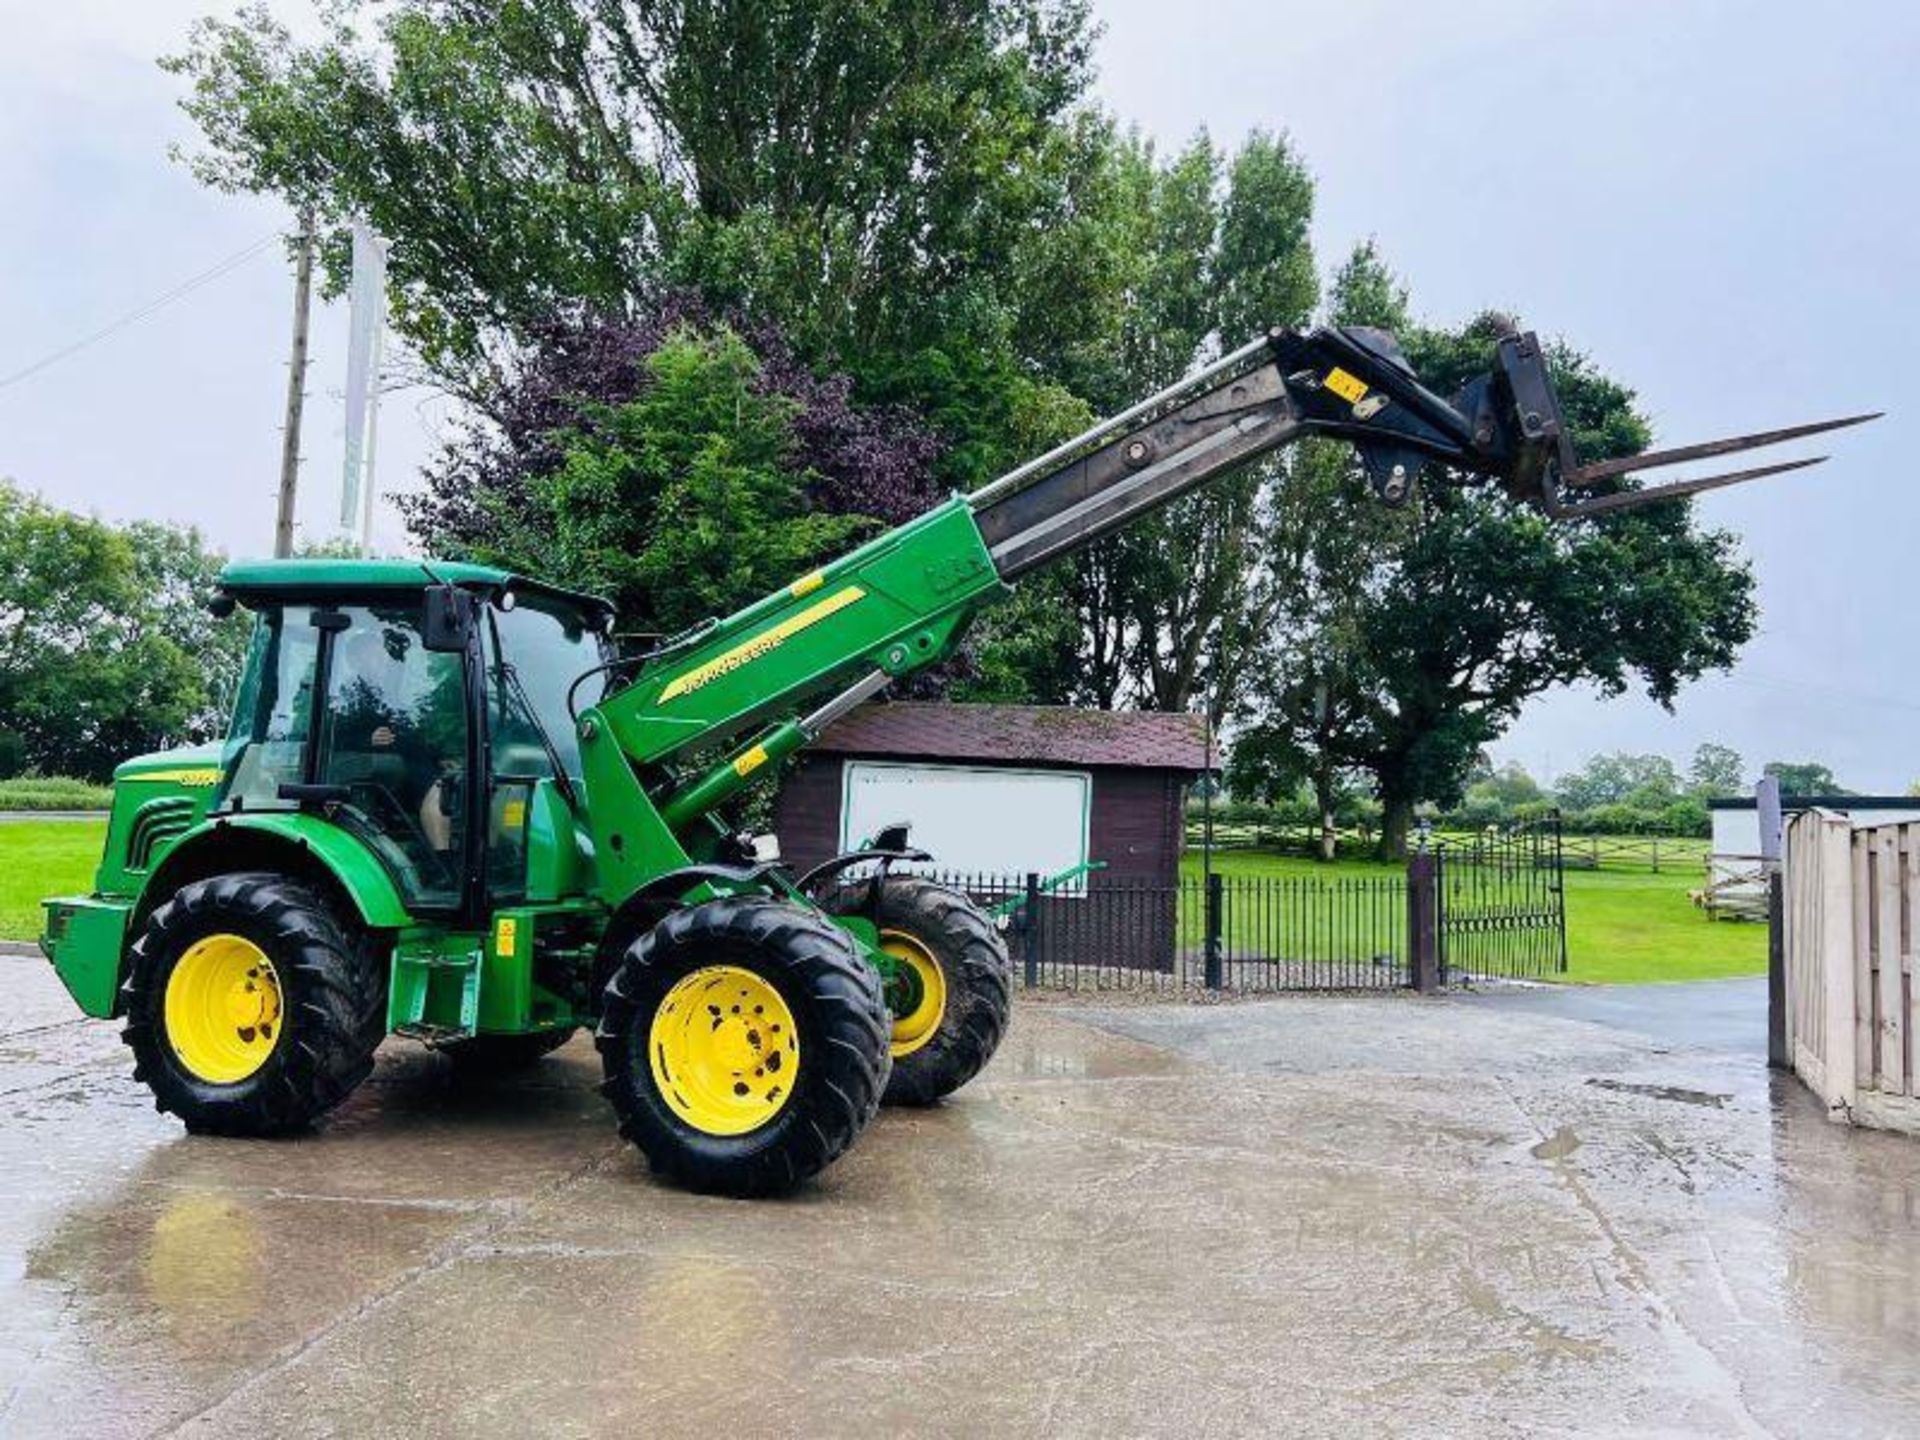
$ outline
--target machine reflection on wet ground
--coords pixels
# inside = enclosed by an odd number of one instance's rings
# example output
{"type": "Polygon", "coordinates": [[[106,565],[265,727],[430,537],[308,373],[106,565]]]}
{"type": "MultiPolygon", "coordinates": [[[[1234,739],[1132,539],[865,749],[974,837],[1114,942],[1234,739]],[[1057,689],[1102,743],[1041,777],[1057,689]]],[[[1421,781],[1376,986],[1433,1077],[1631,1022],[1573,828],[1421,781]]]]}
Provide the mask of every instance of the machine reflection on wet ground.
{"type": "Polygon", "coordinates": [[[371,1084],[319,1135],[282,1144],[191,1140],[146,1104],[111,1027],[70,1023],[43,965],[8,957],[0,1074],[0,1433],[195,1433],[787,1433],[1520,1432],[1889,1433],[1908,1430],[1920,1396],[1920,1144],[1840,1128],[1754,1056],[1475,1000],[1307,999],[1211,1008],[1026,1005],[989,1075],[941,1109],[887,1113],[852,1154],[797,1198],[772,1204],[710,1200],[657,1187],[610,1133],[588,1044],[578,1041],[516,1082],[459,1083],[438,1056],[393,1045],[371,1084]]]}

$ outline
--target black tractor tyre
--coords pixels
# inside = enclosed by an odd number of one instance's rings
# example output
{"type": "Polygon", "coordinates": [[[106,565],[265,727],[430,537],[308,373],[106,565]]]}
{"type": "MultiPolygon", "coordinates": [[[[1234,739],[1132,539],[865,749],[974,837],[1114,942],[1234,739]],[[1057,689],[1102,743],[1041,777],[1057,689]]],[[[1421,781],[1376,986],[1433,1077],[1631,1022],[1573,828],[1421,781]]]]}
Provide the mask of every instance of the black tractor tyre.
{"type": "Polygon", "coordinates": [[[447,1042],[438,1047],[452,1062],[457,1073],[475,1077],[524,1069],[564,1046],[575,1035],[577,1027],[564,1028],[519,1034],[482,1034],[447,1042]]]}
{"type": "Polygon", "coordinates": [[[876,915],[870,885],[853,885],[834,902],[835,912],[875,919],[885,944],[885,931],[903,932],[939,965],[946,985],[946,1008],[933,1035],[911,1053],[895,1053],[892,1074],[883,1100],[890,1104],[925,1106],[937,1102],[974,1078],[992,1057],[1006,1033],[1011,1007],[1011,967],[1004,941],[992,921],[964,893],[926,879],[894,875],[883,882],[876,915]]]}
{"type": "Polygon", "coordinates": [[[601,1088],[616,1112],[620,1134],[643,1152],[657,1176],[688,1189],[743,1198],[784,1193],[817,1173],[845,1151],[875,1116],[889,1073],[889,1019],[877,975],[844,931],[815,911],[768,896],[728,896],[674,911],[630,945],[607,983],[596,1041],[606,1075],[601,1088]],[[786,1078],[790,1087],[779,1110],[743,1133],[715,1133],[689,1121],[661,1091],[652,1051],[656,1015],[671,1025],[670,994],[684,981],[715,966],[747,971],[771,987],[792,1017],[798,1057],[786,1078]]]}
{"type": "Polygon", "coordinates": [[[187,884],[153,911],[132,947],[122,997],[126,1021],[122,1036],[135,1058],[134,1077],[151,1088],[157,1109],[176,1115],[191,1133],[233,1136],[270,1136],[304,1130],[344,1100],[372,1069],[373,1055],[386,1031],[385,968],[375,946],[357,924],[340,916],[322,893],[305,883],[271,872],[237,872],[187,884]],[[220,935],[239,936],[265,953],[279,982],[279,1026],[270,1052],[255,1071],[231,1083],[212,1083],[190,1070],[167,1035],[166,997],[169,978],[182,958],[197,942],[220,935]]]}

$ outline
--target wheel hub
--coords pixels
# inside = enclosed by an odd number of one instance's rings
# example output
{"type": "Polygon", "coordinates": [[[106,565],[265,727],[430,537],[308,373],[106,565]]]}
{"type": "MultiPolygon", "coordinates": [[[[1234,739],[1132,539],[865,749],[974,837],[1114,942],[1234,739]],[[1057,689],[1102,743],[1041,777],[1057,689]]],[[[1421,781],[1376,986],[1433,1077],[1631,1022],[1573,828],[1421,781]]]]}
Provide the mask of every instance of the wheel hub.
{"type": "Polygon", "coordinates": [[[797,1078],[801,1052],[793,1014],[776,987],[755,972],[736,966],[709,966],[692,972],[674,985],[656,1010],[649,1029],[649,1055],[653,1078],[663,1099],[678,1118],[706,1134],[742,1135],[771,1122],[783,1110],[797,1078]]]}
{"type": "Polygon", "coordinates": [[[274,1051],[281,1029],[282,995],[278,975],[265,953],[249,939],[233,934],[213,934],[194,943],[178,959],[168,977],[163,1000],[163,1015],[167,1039],[177,1059],[192,1076],[211,1084],[235,1084],[254,1074],[274,1051]]]}
{"type": "Polygon", "coordinates": [[[894,1018],[889,1050],[896,1059],[922,1049],[937,1033],[944,1016],[948,990],[943,970],[931,952],[917,938],[905,932],[891,929],[880,931],[880,948],[898,962],[886,996],[894,1018]]]}

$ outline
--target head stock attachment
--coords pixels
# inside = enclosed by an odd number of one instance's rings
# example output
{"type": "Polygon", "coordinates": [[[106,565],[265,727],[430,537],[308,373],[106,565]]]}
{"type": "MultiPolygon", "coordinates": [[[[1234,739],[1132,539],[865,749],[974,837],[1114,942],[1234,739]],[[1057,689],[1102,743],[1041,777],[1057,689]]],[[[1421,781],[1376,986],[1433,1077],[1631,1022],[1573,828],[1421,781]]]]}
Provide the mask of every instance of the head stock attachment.
{"type": "Polygon", "coordinates": [[[1309,430],[1353,442],[1376,493],[1390,503],[1403,503],[1424,460],[1497,479],[1512,496],[1561,521],[1633,509],[1813,466],[1828,457],[1802,458],[1630,489],[1617,488],[1623,477],[1658,468],[1770,446],[1878,419],[1875,412],[1584,464],[1575,456],[1569,428],[1550,379],[1543,348],[1533,334],[1509,330],[1498,340],[1495,369],[1469,383],[1452,404],[1420,385],[1392,337],[1380,331],[1352,328],[1276,333],[1269,338],[1309,430]]]}

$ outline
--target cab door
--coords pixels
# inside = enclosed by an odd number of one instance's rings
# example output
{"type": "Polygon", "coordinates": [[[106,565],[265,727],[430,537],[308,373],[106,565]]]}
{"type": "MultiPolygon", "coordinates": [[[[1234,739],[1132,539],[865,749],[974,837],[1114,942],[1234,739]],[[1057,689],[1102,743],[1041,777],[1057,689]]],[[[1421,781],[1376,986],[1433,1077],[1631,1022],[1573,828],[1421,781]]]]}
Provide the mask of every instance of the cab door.
{"type": "Polygon", "coordinates": [[[574,711],[598,702],[605,682],[597,674],[575,685],[605,659],[602,642],[568,611],[525,600],[509,609],[490,606],[483,626],[486,681],[487,750],[489,758],[487,886],[491,906],[549,902],[577,896],[589,886],[585,794],[574,711]]]}

